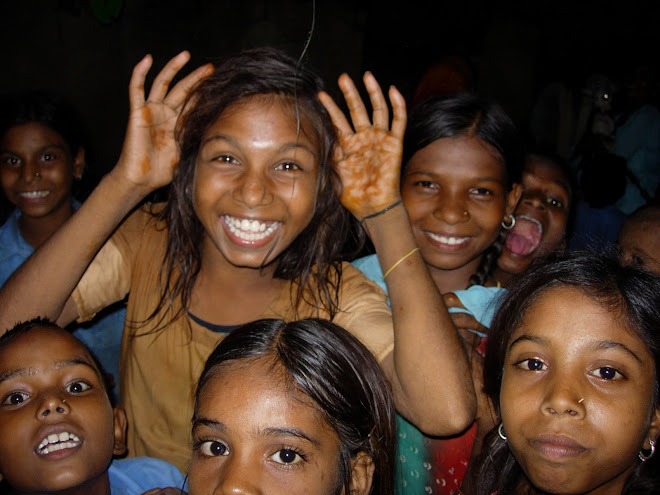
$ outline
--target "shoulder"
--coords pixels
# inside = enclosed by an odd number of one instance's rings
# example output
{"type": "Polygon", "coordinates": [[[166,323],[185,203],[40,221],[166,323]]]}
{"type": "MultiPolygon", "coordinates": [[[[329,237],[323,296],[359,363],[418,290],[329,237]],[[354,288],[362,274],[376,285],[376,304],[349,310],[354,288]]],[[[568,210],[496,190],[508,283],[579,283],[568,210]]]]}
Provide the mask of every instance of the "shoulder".
{"type": "Polygon", "coordinates": [[[383,275],[379,260],[376,254],[372,254],[355,260],[352,262],[352,266],[358,269],[370,280],[375,283],[387,294],[387,288],[383,278],[383,275]]]}
{"type": "Polygon", "coordinates": [[[183,487],[185,479],[182,473],[173,465],[165,461],[149,457],[136,457],[127,459],[113,461],[108,471],[112,491],[113,495],[122,494],[142,493],[153,488],[178,487],[183,487]]]}

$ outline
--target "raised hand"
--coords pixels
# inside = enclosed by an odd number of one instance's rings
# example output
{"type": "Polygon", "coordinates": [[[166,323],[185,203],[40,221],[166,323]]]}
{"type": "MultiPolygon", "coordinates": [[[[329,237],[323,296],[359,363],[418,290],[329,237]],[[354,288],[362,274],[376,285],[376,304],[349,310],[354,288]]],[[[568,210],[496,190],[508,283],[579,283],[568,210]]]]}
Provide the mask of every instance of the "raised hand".
{"type": "Polygon", "coordinates": [[[152,64],[152,59],[150,55],[145,56],[135,67],[129,85],[130,113],[127,131],[120,159],[112,174],[121,180],[126,181],[127,185],[141,190],[145,195],[171,181],[178,159],[178,152],[174,134],[176,123],[188,93],[197,82],[212,73],[213,67],[209,64],[200,67],[181,80],[169,91],[169,85],[178,72],[189,60],[190,54],[185,50],[170,60],[155,78],[146,100],[144,84],[146,76],[152,64]]]}
{"type": "Polygon", "coordinates": [[[341,203],[359,220],[380,211],[400,200],[399,179],[401,164],[403,136],[406,124],[406,107],[404,98],[393,85],[388,92],[393,111],[393,119],[390,127],[388,106],[379,84],[371,73],[367,72],[363,79],[370,98],[373,114],[371,119],[355,85],[347,74],[340,75],[339,84],[349,109],[352,125],[337,105],[327,93],[321,92],[318,97],[329,113],[339,133],[339,143],[335,151],[336,168],[342,183],[341,203]]]}

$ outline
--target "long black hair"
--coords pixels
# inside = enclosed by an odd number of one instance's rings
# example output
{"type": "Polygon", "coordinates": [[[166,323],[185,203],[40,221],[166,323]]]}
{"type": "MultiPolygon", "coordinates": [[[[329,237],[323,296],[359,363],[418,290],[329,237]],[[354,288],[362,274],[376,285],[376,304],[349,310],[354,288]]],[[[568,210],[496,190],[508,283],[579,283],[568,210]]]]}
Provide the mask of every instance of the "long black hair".
{"type": "Polygon", "coordinates": [[[395,413],[390,388],[377,361],[365,346],[343,328],[321,319],[308,319],[286,323],[275,319],[264,319],[247,324],[231,332],[215,349],[208,359],[199,379],[195,396],[195,412],[198,406],[201,392],[206,384],[225,367],[240,361],[247,361],[262,358],[272,358],[275,364],[284,367],[287,382],[314,402],[325,419],[340,438],[339,464],[340,482],[339,489],[348,494],[353,461],[360,452],[368,453],[375,466],[371,494],[392,494],[393,482],[395,442],[395,413]]]}

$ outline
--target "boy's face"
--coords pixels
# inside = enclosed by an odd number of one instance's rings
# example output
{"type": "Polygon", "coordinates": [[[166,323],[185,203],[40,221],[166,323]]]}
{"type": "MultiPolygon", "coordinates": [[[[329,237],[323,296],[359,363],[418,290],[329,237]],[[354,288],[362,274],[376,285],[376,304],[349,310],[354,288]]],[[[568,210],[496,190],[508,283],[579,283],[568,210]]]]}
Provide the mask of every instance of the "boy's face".
{"type": "Polygon", "coordinates": [[[52,491],[81,486],[88,493],[95,493],[99,484],[108,484],[106,473],[112,458],[115,441],[115,418],[100,373],[85,347],[65,330],[45,327],[38,327],[12,340],[0,349],[0,469],[0,474],[17,491],[52,491]]]}
{"type": "Polygon", "coordinates": [[[623,253],[624,261],[630,264],[634,264],[660,275],[660,230],[657,222],[649,221],[633,221],[629,222],[625,222],[619,235],[618,243],[623,253]]]}

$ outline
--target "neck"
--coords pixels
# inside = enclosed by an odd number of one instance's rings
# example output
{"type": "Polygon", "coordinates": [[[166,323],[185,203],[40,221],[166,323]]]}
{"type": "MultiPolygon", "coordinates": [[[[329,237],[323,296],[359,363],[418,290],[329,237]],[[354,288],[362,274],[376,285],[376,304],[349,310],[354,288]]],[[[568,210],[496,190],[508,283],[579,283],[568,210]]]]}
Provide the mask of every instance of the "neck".
{"type": "Polygon", "coordinates": [[[516,274],[505,271],[500,268],[496,266],[493,271],[492,275],[494,279],[500,283],[503,288],[509,288],[512,281],[516,275],[516,274]]]}
{"type": "Polygon", "coordinates": [[[427,265],[434,281],[441,294],[466,289],[468,286],[470,277],[475,274],[480,262],[480,258],[457,269],[447,270],[439,269],[430,265],[427,265]]]}
{"type": "Polygon", "coordinates": [[[25,215],[21,215],[18,220],[19,231],[26,242],[36,249],[40,246],[56,231],[72,216],[74,210],[71,201],[58,210],[44,217],[30,217],[25,215]]]}
{"type": "Polygon", "coordinates": [[[111,495],[111,488],[107,468],[101,475],[91,480],[86,481],[80,485],[74,487],[66,488],[59,490],[51,490],[47,489],[34,491],[35,490],[18,490],[11,488],[9,492],[10,495],[111,495]]]}

